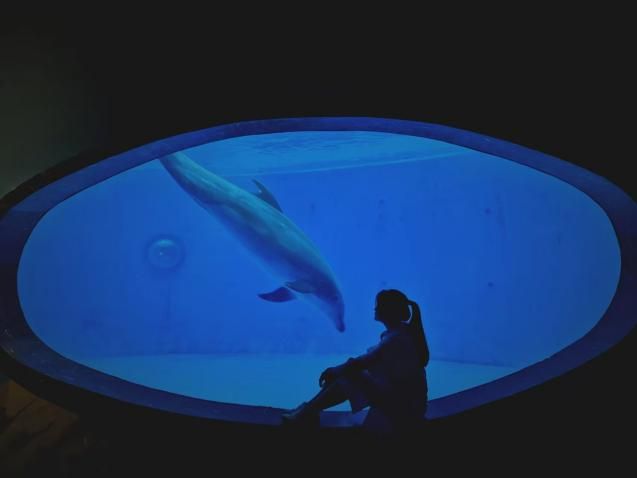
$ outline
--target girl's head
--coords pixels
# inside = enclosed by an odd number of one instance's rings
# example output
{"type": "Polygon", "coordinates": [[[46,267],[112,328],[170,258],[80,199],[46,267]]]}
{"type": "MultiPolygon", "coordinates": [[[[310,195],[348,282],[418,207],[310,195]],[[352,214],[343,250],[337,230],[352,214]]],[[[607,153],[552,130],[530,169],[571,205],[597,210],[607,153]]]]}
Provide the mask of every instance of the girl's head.
{"type": "Polygon", "coordinates": [[[429,359],[429,350],[426,337],[422,323],[420,308],[417,303],[409,300],[406,295],[399,291],[394,289],[382,290],[376,295],[375,320],[382,322],[388,328],[397,326],[408,321],[408,329],[414,340],[417,347],[417,351],[420,362],[423,367],[427,366],[429,359]]]}
{"type": "Polygon", "coordinates": [[[387,325],[398,325],[399,323],[408,321],[411,315],[409,308],[409,302],[405,294],[395,289],[382,290],[376,295],[375,320],[379,321],[387,325]]]}

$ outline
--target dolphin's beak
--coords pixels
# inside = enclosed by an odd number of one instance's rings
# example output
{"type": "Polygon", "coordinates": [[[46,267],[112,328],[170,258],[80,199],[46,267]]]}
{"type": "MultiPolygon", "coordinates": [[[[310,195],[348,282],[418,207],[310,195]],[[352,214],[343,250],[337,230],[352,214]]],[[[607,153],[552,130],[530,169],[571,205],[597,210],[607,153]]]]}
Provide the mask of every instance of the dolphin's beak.
{"type": "Polygon", "coordinates": [[[344,332],[345,330],[344,313],[343,311],[339,311],[339,312],[334,318],[334,322],[336,327],[339,332],[344,332]]]}

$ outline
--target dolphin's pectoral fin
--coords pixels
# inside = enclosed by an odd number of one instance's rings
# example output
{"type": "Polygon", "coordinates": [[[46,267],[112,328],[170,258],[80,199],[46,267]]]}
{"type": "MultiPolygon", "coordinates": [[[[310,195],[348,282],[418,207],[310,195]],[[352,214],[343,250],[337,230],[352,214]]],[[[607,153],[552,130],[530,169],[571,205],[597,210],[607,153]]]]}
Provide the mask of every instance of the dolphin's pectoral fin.
{"type": "Polygon", "coordinates": [[[285,287],[280,287],[274,291],[267,293],[261,294],[257,294],[262,298],[269,301],[276,302],[284,302],[292,300],[296,298],[290,290],[285,287]]]}
{"type": "Polygon", "coordinates": [[[301,279],[302,280],[291,281],[285,282],[285,285],[291,289],[300,293],[305,293],[303,294],[311,293],[315,292],[315,287],[310,283],[301,279]]]}
{"type": "Polygon", "coordinates": [[[265,202],[269,204],[276,209],[282,212],[282,210],[279,204],[272,193],[261,183],[253,178],[253,181],[257,186],[259,188],[259,192],[254,194],[265,202]]]}

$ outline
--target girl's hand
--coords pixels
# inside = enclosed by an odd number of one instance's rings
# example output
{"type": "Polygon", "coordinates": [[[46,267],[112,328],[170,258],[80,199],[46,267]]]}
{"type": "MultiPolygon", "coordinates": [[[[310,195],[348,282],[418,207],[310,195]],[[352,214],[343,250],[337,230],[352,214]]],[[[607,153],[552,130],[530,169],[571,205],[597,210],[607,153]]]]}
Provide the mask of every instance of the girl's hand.
{"type": "Polygon", "coordinates": [[[333,382],[337,377],[338,373],[336,367],[329,367],[324,370],[321,374],[319,378],[319,386],[322,388],[327,385],[333,382]]]}

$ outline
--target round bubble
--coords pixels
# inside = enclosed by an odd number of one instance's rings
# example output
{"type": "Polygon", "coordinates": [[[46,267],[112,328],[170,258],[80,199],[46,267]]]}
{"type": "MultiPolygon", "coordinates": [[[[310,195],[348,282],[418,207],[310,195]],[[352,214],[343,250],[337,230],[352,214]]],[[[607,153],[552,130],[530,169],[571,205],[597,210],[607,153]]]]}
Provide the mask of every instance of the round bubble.
{"type": "Polygon", "coordinates": [[[183,260],[183,249],[180,243],[174,239],[170,238],[159,238],[150,244],[147,251],[147,256],[150,264],[159,269],[172,269],[177,267],[183,260]]]}

